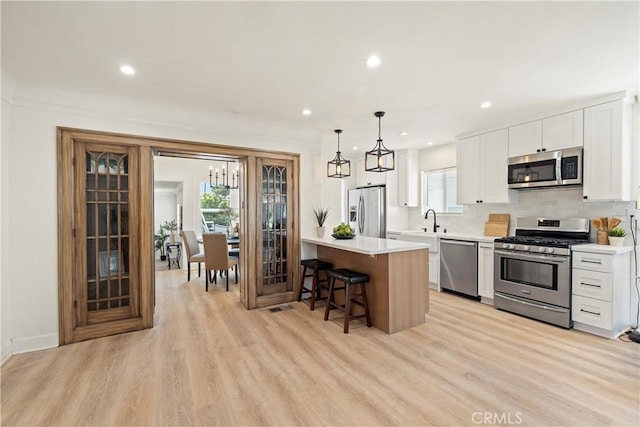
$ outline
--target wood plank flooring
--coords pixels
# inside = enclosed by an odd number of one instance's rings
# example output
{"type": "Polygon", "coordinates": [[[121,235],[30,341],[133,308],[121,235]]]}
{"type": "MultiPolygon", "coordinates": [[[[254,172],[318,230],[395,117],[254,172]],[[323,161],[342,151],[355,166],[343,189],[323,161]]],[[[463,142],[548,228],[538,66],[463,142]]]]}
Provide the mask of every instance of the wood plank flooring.
{"type": "Polygon", "coordinates": [[[367,426],[515,424],[534,426],[640,426],[640,346],[566,330],[495,310],[491,307],[455,296],[431,291],[430,310],[425,324],[390,336],[354,320],[347,336],[337,322],[323,322],[323,304],[312,313],[306,303],[291,303],[292,309],[273,313],[266,309],[247,311],[239,304],[236,284],[226,293],[222,284],[204,293],[204,278],[185,283],[185,269],[159,272],[155,328],[43,351],[13,356],[1,369],[1,426],[194,425],[244,426],[249,425],[300,426],[304,425],[367,426]]]}

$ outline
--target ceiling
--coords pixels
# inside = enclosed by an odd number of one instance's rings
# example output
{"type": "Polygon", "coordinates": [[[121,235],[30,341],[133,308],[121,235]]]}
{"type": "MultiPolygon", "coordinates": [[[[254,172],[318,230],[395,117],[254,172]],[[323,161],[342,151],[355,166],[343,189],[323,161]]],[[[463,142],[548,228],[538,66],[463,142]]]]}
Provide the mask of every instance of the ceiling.
{"type": "Polygon", "coordinates": [[[637,94],[639,70],[639,2],[631,2],[119,2],[2,2],[2,68],[17,80],[16,99],[20,98],[20,87],[83,91],[99,97],[113,95],[202,112],[220,112],[258,118],[332,138],[335,127],[345,129],[341,137],[345,151],[365,138],[372,146],[378,131],[374,111],[383,110],[382,135],[389,147],[424,147],[428,140],[437,143],[451,142],[456,135],[559,108],[623,89],[637,94]],[[126,62],[138,70],[134,77],[123,76],[117,68],[126,62]],[[379,54],[382,64],[373,70],[365,65],[368,55],[379,54]],[[478,108],[487,99],[494,105],[488,110],[478,108]],[[313,110],[311,116],[301,116],[303,107],[313,110]]]}

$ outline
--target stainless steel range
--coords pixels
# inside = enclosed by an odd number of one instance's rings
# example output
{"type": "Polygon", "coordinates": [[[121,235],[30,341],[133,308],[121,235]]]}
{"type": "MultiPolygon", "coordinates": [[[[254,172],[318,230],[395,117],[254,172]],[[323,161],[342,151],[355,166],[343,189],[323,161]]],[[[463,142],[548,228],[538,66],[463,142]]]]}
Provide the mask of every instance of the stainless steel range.
{"type": "Polygon", "coordinates": [[[499,238],[494,241],[494,304],[496,308],[533,318],[567,328],[571,328],[571,245],[587,243],[589,238],[589,220],[577,218],[554,219],[525,217],[516,219],[516,236],[499,238]]]}

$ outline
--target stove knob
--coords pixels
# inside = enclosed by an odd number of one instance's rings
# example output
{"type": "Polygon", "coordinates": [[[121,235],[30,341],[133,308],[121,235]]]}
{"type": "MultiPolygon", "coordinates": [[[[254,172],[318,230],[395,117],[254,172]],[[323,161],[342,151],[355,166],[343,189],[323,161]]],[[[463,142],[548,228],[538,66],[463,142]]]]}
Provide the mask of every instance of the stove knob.
{"type": "Polygon", "coordinates": [[[509,247],[510,246],[506,243],[503,243],[502,246],[504,249],[508,249],[509,247]]]}
{"type": "Polygon", "coordinates": [[[509,244],[508,247],[508,249],[515,249],[515,245],[513,244],[509,244]]]}
{"type": "Polygon", "coordinates": [[[546,250],[546,248],[542,247],[541,246],[538,250],[539,252],[544,253],[546,250]]]}
{"type": "Polygon", "coordinates": [[[530,250],[530,246],[526,245],[521,248],[525,251],[529,251],[530,250]]]}
{"type": "Polygon", "coordinates": [[[554,251],[554,249],[552,248],[547,248],[546,251],[548,253],[553,253],[554,251]]]}

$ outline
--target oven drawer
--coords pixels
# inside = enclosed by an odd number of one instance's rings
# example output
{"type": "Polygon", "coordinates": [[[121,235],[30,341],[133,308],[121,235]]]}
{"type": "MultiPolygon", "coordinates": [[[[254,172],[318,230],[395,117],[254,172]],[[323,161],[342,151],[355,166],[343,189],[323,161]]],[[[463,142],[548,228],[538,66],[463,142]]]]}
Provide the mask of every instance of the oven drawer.
{"type": "Polygon", "coordinates": [[[585,297],[574,295],[573,299],[572,314],[572,320],[574,321],[604,329],[611,329],[612,325],[612,303],[585,297]]]}
{"type": "Polygon", "coordinates": [[[611,302],[613,293],[613,275],[609,273],[605,273],[580,269],[573,269],[572,290],[573,294],[585,297],[594,298],[605,301],[611,302]]]}
{"type": "Polygon", "coordinates": [[[611,255],[580,252],[573,252],[573,268],[576,268],[594,271],[598,271],[607,273],[611,273],[613,270],[612,266],[613,262],[613,258],[611,255]]]}

